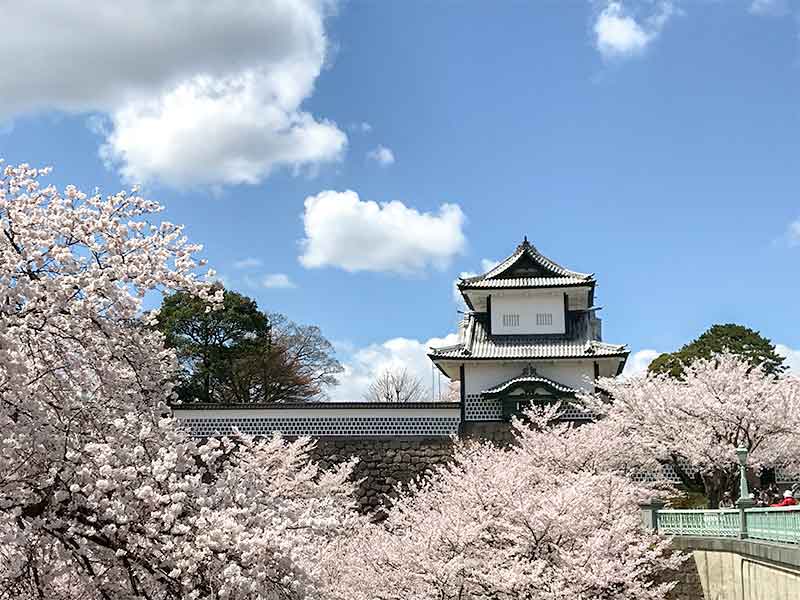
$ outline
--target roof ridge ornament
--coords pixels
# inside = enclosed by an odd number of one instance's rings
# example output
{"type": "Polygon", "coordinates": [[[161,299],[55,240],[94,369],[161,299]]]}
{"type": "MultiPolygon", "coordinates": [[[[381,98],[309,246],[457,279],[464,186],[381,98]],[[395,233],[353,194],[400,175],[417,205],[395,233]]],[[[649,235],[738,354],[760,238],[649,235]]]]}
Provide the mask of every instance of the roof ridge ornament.
{"type": "Polygon", "coordinates": [[[528,239],[527,235],[524,235],[523,240],[516,248],[515,254],[522,253],[531,252],[535,255],[542,256],[540,252],[536,246],[528,239]]]}

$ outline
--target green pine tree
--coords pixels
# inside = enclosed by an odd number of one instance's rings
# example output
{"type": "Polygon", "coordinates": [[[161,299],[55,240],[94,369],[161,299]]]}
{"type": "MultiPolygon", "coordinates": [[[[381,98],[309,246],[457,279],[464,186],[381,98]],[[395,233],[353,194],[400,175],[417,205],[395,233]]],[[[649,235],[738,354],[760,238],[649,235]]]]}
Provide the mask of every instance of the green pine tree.
{"type": "Polygon", "coordinates": [[[777,353],[774,344],[758,332],[739,324],[725,324],[713,326],[693,341],[685,345],[676,352],[662,354],[653,361],[648,368],[649,372],[658,374],[667,373],[673,377],[679,378],[683,375],[684,367],[698,359],[708,359],[713,355],[727,351],[745,358],[754,366],[760,365],[767,373],[775,375],[782,373],[788,368],[785,364],[785,358],[777,353]]]}

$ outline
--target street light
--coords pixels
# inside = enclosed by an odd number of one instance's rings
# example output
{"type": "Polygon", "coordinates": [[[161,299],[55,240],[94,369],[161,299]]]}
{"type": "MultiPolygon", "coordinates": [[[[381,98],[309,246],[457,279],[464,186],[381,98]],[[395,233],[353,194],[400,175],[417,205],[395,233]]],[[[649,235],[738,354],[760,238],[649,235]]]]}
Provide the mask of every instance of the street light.
{"type": "Polygon", "coordinates": [[[747,480],[747,466],[748,448],[741,446],[735,450],[739,464],[740,476],[740,496],[737,505],[741,508],[748,508],[753,506],[754,502],[749,492],[747,480]]]}

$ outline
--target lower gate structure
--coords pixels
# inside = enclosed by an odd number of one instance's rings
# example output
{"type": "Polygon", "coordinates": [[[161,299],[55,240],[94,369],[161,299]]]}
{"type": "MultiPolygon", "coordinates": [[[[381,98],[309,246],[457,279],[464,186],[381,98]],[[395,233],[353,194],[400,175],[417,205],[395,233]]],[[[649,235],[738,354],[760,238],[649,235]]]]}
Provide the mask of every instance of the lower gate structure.
{"type": "Polygon", "coordinates": [[[378,505],[380,497],[394,486],[443,461],[451,454],[452,436],[478,437],[503,442],[510,440],[509,421],[527,407],[561,402],[565,408],[561,419],[585,422],[590,416],[569,403],[582,391],[593,391],[596,378],[621,373],[629,353],[627,346],[602,342],[599,307],[594,305],[596,281],[593,274],[571,271],[543,255],[525,238],[510,256],[482,275],[460,280],[457,287],[469,309],[459,327],[458,344],[430,349],[429,358],[444,375],[460,383],[460,402],[382,403],[348,402],[344,403],[224,404],[184,404],[172,407],[179,422],[197,437],[244,434],[263,437],[278,432],[290,437],[309,436],[317,439],[316,458],[326,464],[359,456],[359,476],[364,478],[359,501],[367,510],[378,505]]]}

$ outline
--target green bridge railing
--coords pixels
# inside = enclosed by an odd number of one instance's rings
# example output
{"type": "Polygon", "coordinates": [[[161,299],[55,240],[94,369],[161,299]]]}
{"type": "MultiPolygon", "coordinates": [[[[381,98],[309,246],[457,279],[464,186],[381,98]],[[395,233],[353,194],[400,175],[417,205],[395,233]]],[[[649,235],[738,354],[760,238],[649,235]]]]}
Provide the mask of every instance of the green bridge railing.
{"type": "Polygon", "coordinates": [[[665,535],[728,538],[744,538],[789,544],[800,544],[800,505],[791,507],[706,510],[656,510],[654,515],[657,530],[665,535]]]}

